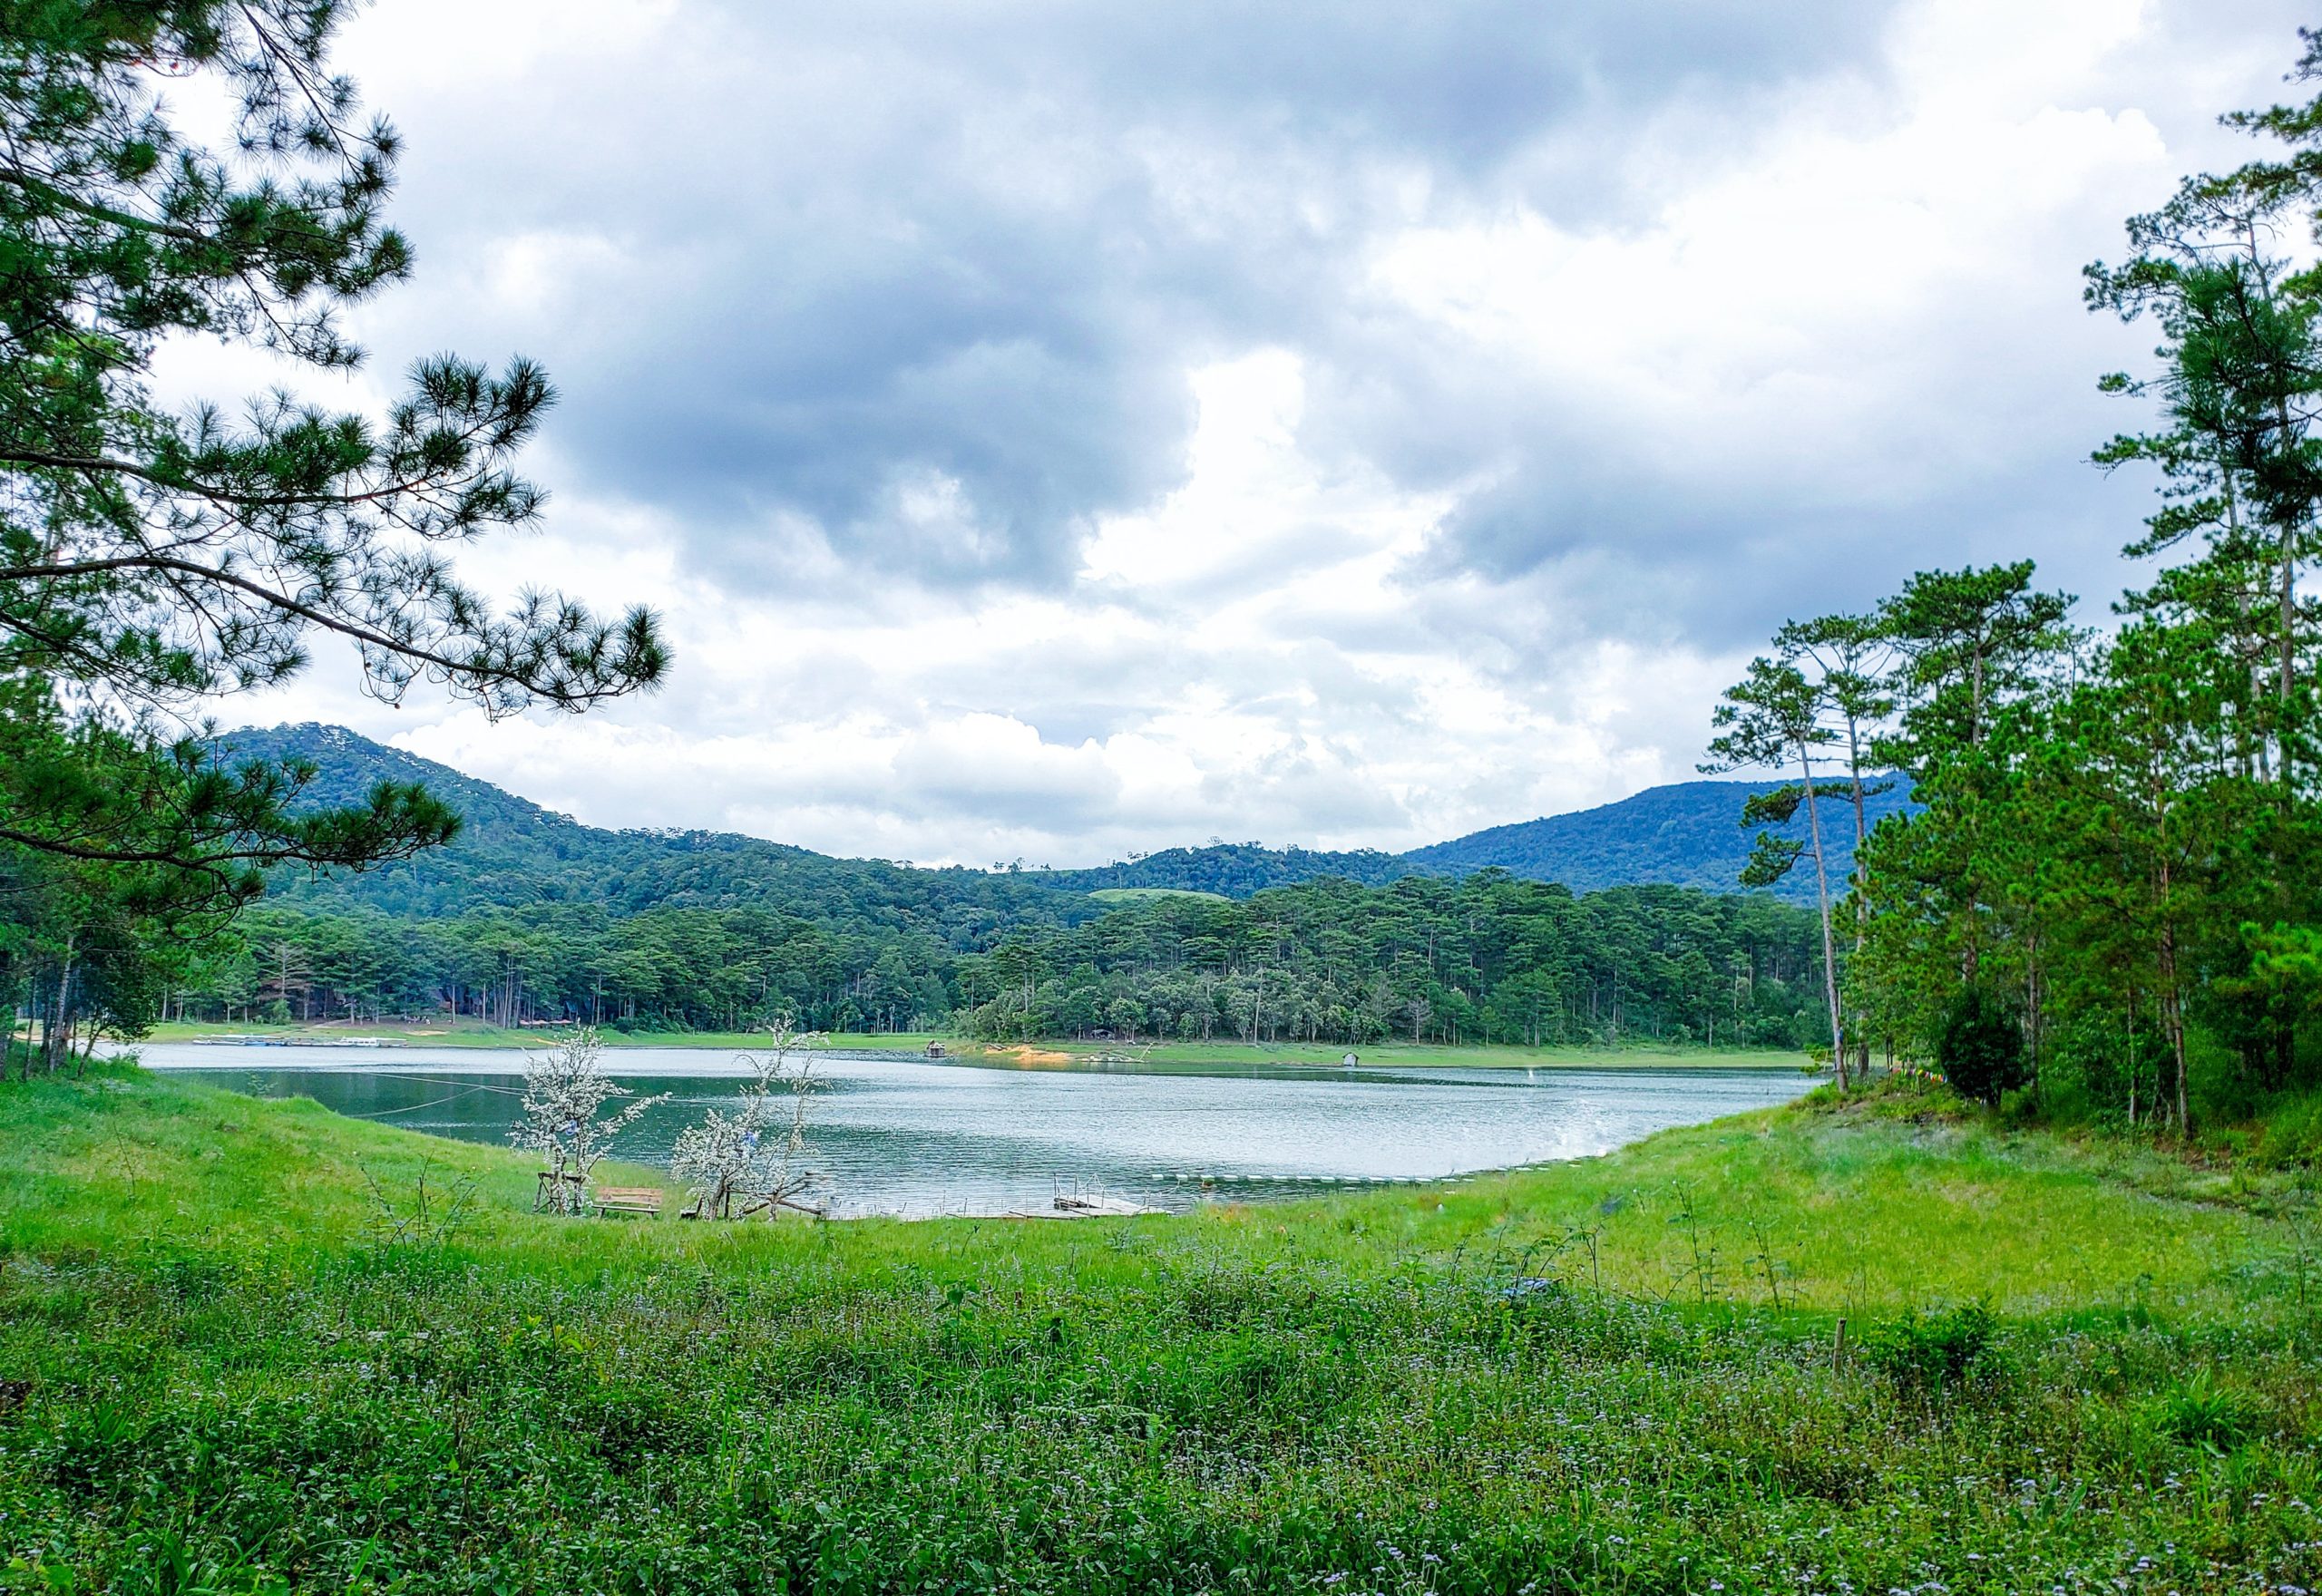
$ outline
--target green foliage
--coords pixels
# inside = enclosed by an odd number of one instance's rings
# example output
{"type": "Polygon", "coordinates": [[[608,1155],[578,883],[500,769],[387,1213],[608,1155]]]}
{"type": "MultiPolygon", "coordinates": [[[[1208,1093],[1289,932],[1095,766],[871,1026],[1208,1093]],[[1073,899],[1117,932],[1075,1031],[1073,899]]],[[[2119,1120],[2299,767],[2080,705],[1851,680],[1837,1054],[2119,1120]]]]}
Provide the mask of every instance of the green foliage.
{"type": "Polygon", "coordinates": [[[658,683],[668,659],[654,616],[640,608],[609,621],[551,596],[526,595],[503,613],[456,580],[445,550],[480,534],[535,521],[542,496],[513,473],[513,460],[554,398],[544,375],[520,359],[497,375],[446,355],[422,361],[383,418],[332,414],[298,402],[286,386],[237,406],[209,402],[172,414],[152,401],[154,359],[169,341],[200,335],[336,375],[363,358],[341,332],[346,309],[409,274],[409,243],[383,219],[401,146],[388,122],[362,120],[353,83],[330,69],[327,48],[348,7],[338,0],[194,0],[86,6],[34,2],[0,5],[0,998],[39,1009],[50,1064],[88,1022],[134,1035],[188,939],[258,895],[268,868],[368,867],[440,844],[457,829],[454,814],[415,785],[381,782],[322,806],[311,763],[222,757],[191,722],[212,701],[295,676],[318,635],[346,646],[374,695],[394,701],[423,676],[498,715],[542,702],[571,709],[658,683]],[[206,145],[171,121],[178,103],[207,93],[230,112],[225,138],[206,145]]]}
{"type": "Polygon", "coordinates": [[[320,768],[307,757],[236,758],[206,740],[185,736],[166,744],[100,715],[69,718],[58,711],[53,691],[35,678],[0,680],[0,854],[44,857],[91,881],[102,877],[109,892],[160,920],[228,913],[261,895],[268,868],[369,867],[441,845],[458,833],[459,818],[417,783],[380,780],[334,805],[314,801],[320,768]]]}
{"type": "Polygon", "coordinates": [[[2262,1406],[2249,1393],[2220,1382],[2210,1369],[2205,1367],[2159,1396],[2152,1408],[2155,1426],[2161,1434],[2181,1444],[2222,1452],[2229,1451],[2255,1434],[2264,1417],[2262,1406]]]}
{"type": "Polygon", "coordinates": [[[2312,1089],[2282,1096],[2266,1105],[2260,1124],[2260,1135],[2253,1151],[2256,1156],[2270,1163],[2310,1168],[2322,1164],[2322,1089],[2312,1089]]]}
{"type": "Polygon", "coordinates": [[[1230,901],[1226,894],[1195,890],[1182,888],[1141,887],[1098,889],[1088,893],[1089,898],[1098,902],[1114,905],[1146,901],[1162,897],[1181,896],[1207,899],[1218,901],[1230,901]]]}
{"type": "Polygon", "coordinates": [[[2009,1002],[1987,987],[1977,985],[1960,988],[1946,1009],[1936,1046],[1936,1061],[1948,1082],[1960,1093],[1990,1105],[1997,1105],[2003,1095],[2024,1085],[2029,1079],[2021,1018],[2009,1002]]]}
{"type": "Polygon", "coordinates": [[[0,523],[0,676],[28,672],[102,688],[135,705],[171,705],[282,680],[303,667],[311,633],[337,634],[357,648],[372,690],[394,698],[423,674],[501,714],[539,700],[572,707],[658,681],[668,659],[653,617],[639,608],[610,624],[555,598],[525,598],[504,617],[454,580],[443,548],[538,516],[542,496],[512,468],[554,395],[541,372],[520,360],[498,375],[445,355],[419,363],[384,424],[299,404],[283,389],[242,407],[239,425],[213,404],[178,416],[155,408],[147,388],[154,354],[169,336],[201,333],[327,371],[356,366],[363,355],[341,333],[345,310],[410,273],[411,247],[383,218],[401,142],[384,118],[362,122],[355,85],[331,71],[327,52],[348,6],[337,0],[181,0],[122,7],[12,4],[0,34],[0,466],[10,489],[0,523]],[[173,124],[166,84],[195,76],[237,108],[222,148],[193,141],[173,124]]]}
{"type": "Polygon", "coordinates": [[[1987,1307],[1976,1302],[1924,1316],[1915,1309],[1892,1321],[1877,1327],[1863,1341],[1868,1361],[1890,1379],[1900,1393],[1917,1401],[1937,1400],[1958,1395],[1975,1377],[1991,1373],[1996,1322],[1987,1307]]]}
{"type": "Polygon", "coordinates": [[[1487,873],[1458,882],[1415,877],[1380,890],[1327,881],[1267,890],[1244,903],[1170,892],[1113,905],[1035,900],[1097,918],[1070,923],[967,918],[945,939],[946,902],[905,897],[911,878],[890,879],[888,905],[836,893],[798,900],[795,909],[660,909],[627,916],[556,904],[434,920],[261,904],[178,986],[181,1013],[243,1019],[278,1001],[301,1020],[457,1012],[507,1025],[539,1017],[638,1028],[740,1030],[780,1013],[832,1032],[964,1028],[993,1040],[1104,1033],[1117,1039],[1237,1039],[1247,1043],[1408,1041],[1613,1045],[1644,1042],[1796,1047],[1814,1040],[1810,924],[1800,911],[1772,901],[1644,887],[1575,897],[1562,889],[1487,873]]]}
{"type": "Polygon", "coordinates": [[[1257,842],[1232,843],[1214,841],[1199,848],[1174,848],[1130,857],[1127,861],[1074,871],[1022,872],[1040,881],[1078,891],[1160,890],[1195,891],[1240,899],[1269,888],[1329,876],[1376,886],[1410,873],[1430,873],[1431,867],[1415,864],[1413,856],[1398,856],[1373,850],[1337,852],[1296,848],[1271,850],[1257,842]]]}
{"type": "MultiPolygon", "coordinates": [[[[2191,1134],[2197,1113],[2248,1122],[2322,1083],[2322,987],[2313,905],[2322,899],[2322,631],[2306,591],[2322,537],[2322,273],[2277,252],[2284,229],[2322,226],[2322,99],[2228,120],[2281,146],[2277,157],[2186,180],[2166,205],[2129,221],[2130,259],[2086,270],[2089,307],[2159,326],[2154,369],[2104,378],[2104,390],[2153,404],[2153,425],[2097,450],[2098,464],[2157,471],[2160,503],[2127,554],[2156,564],[2150,586],[2123,594],[2107,635],[2076,628],[2071,597],[2040,589],[2029,560],[1917,574],[1872,615],[1791,624],[1715,713],[1722,758],[1767,764],[1784,749],[1801,766],[1818,751],[1896,770],[1917,806],[1868,829],[1853,872],[1854,946],[1844,958],[1849,1035],[1910,1061],[1936,1059],[1960,1089],[1988,1103],[2035,1077],[2037,1113],[2191,1134]]],[[[1778,840],[1761,845],[1745,879],[1757,883],[1790,872],[1799,851],[1778,840]]],[[[1759,796],[1745,820],[1807,806],[1801,783],[1759,796]]],[[[2311,34],[2299,81],[2322,72],[2311,34]]]]}

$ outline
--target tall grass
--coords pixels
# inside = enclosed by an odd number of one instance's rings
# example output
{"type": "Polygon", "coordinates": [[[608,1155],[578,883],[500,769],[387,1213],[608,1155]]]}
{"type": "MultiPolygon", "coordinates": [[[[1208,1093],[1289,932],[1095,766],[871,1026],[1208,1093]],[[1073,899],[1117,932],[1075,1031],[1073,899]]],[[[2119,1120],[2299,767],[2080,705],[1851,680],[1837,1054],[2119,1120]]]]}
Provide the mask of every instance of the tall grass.
{"type": "Polygon", "coordinates": [[[1661,1136],[1609,1158],[1432,1189],[1123,1221],[698,1225],[535,1220],[521,1160],[119,1070],[0,1093],[0,1587],[31,1590],[1049,1591],[2225,1591],[2317,1583],[2322,1334],[2274,1188],[2212,1191],[2155,1153],[2096,1152],[1945,1121],[1937,1103],[1806,1106],[1661,1136]]]}

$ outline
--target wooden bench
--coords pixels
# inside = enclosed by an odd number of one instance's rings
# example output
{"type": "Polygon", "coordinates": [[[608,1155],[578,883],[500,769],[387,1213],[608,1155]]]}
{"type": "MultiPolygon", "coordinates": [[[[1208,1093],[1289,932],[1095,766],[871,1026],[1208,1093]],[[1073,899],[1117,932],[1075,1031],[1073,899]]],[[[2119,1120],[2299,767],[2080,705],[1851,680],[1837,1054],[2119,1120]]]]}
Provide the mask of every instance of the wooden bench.
{"type": "Polygon", "coordinates": [[[599,1187],[593,1192],[594,1206],[600,1214],[621,1213],[647,1217],[659,1217],[665,1193],[658,1188],[599,1187]]]}

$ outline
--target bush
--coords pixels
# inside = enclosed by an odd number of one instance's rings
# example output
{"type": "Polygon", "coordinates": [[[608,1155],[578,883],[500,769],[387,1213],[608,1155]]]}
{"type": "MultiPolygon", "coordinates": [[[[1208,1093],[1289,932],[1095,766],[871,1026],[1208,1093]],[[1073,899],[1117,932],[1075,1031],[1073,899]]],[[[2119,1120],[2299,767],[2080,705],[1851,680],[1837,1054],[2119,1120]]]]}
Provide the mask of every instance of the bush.
{"type": "Polygon", "coordinates": [[[1971,1304],[1924,1318],[1914,1309],[1898,1320],[1878,1328],[1866,1338],[1866,1353],[1872,1364],[1888,1376],[1901,1393],[1925,1401],[1955,1391],[1986,1363],[1995,1328],[1994,1317],[1983,1304],[1971,1304]]]}
{"type": "Polygon", "coordinates": [[[1996,1105],[2005,1092],[2027,1084],[2029,1072],[2021,1024],[2012,1004],[1987,988],[1972,986],[1962,989],[1948,1005],[1937,1044],[1937,1064],[1947,1081],[1959,1092],[1989,1105],[1996,1105]]]}
{"type": "Polygon", "coordinates": [[[2322,1091],[2284,1096],[2264,1111],[2259,1153],[2269,1164],[2299,1166],[2322,1163],[2322,1091]]]}

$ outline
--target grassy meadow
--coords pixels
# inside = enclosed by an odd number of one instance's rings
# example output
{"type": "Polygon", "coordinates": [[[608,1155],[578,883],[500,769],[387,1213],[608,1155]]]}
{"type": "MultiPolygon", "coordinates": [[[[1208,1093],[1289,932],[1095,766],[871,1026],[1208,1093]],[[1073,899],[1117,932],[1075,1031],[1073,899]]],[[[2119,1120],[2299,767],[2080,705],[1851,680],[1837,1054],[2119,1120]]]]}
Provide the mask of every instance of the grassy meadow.
{"type": "Polygon", "coordinates": [[[1822,1092],[1800,1105],[1667,1134],[1601,1159],[1377,1194],[1137,1220],[728,1224],[534,1218],[526,1160],[115,1066],[0,1092],[0,1589],[53,1591],[1983,1591],[2291,1590],[2322,1579],[2322,1270],[2304,1176],[2190,1164],[2146,1148],[2004,1134],[1901,1086],[1842,1107],[1822,1092]]]}

